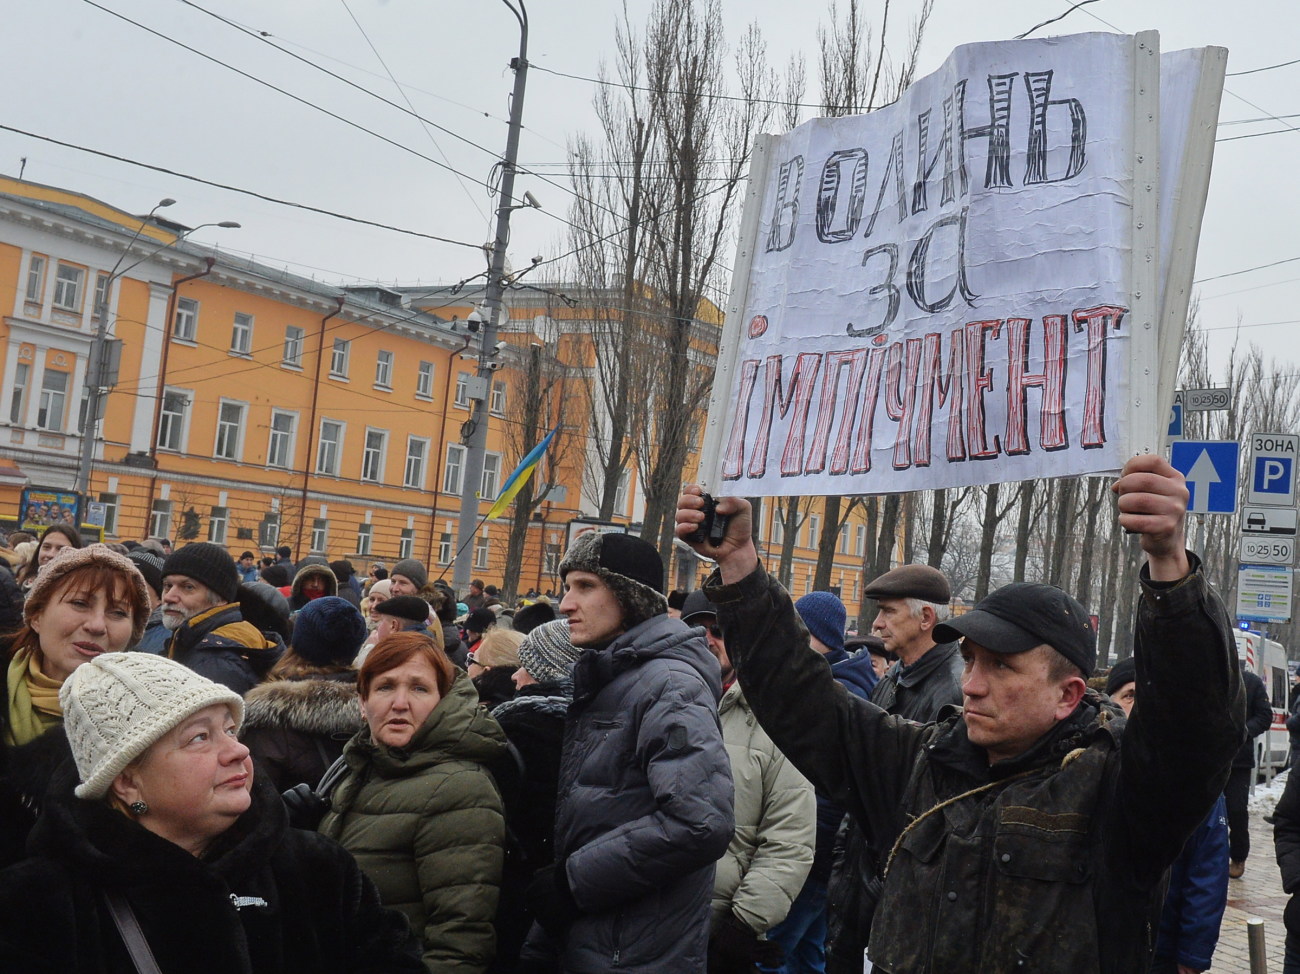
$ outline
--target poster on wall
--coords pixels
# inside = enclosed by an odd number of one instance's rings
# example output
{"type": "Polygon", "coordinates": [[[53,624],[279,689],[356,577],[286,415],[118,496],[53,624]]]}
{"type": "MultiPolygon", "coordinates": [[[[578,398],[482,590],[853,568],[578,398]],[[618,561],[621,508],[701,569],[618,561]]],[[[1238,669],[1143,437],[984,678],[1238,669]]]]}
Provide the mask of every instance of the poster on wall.
{"type": "MultiPolygon", "coordinates": [[[[812,119],[782,137],[766,136],[757,146],[705,444],[705,479],[716,493],[765,496],[885,493],[1117,470],[1131,453],[1158,448],[1161,301],[1174,261],[1187,261],[1188,226],[1199,231],[1195,173],[1170,165],[1182,196],[1161,185],[1162,153],[1184,150],[1201,129],[1183,123],[1163,150],[1159,128],[1164,81],[1157,34],[1087,34],[963,46],[892,105],[862,116],[812,119]],[[1160,215],[1161,198],[1191,199],[1197,212],[1160,215]]],[[[1196,61],[1171,77],[1165,103],[1190,116],[1199,97],[1219,89],[1199,82],[1215,68],[1196,61]]]]}
{"type": "Polygon", "coordinates": [[[78,523],[78,516],[79,495],[75,492],[39,487],[29,487],[22,490],[18,522],[22,530],[38,533],[52,524],[63,524],[76,527],[78,523]]]}

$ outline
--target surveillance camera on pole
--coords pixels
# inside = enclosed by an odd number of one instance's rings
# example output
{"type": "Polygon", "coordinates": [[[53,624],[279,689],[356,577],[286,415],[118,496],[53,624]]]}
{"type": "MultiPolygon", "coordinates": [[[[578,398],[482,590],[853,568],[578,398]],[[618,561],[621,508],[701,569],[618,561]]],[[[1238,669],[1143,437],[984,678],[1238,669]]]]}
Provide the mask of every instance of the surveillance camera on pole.
{"type": "Polygon", "coordinates": [[[469,314],[467,318],[466,325],[468,329],[471,333],[478,333],[487,319],[478,307],[475,307],[469,314]]]}

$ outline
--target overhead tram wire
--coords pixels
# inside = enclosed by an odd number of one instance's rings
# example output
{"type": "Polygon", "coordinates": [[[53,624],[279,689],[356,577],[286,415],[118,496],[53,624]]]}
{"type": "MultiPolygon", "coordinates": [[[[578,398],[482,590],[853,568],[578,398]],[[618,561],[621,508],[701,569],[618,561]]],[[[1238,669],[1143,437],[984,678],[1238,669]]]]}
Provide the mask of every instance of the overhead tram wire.
{"type": "Polygon", "coordinates": [[[210,180],[171,169],[31,132],[0,123],[0,131],[6,131],[52,144],[208,186],[255,198],[263,201],[319,214],[346,221],[432,241],[463,247],[474,250],[481,250],[481,244],[467,242],[399,227],[345,214],[306,204],[282,199],[251,190],[210,180]]]}
{"type": "Polygon", "coordinates": [[[1252,69],[1233,72],[1227,72],[1226,77],[1236,77],[1250,75],[1270,71],[1289,66],[1300,64],[1300,59],[1294,59],[1288,61],[1252,69]]]}

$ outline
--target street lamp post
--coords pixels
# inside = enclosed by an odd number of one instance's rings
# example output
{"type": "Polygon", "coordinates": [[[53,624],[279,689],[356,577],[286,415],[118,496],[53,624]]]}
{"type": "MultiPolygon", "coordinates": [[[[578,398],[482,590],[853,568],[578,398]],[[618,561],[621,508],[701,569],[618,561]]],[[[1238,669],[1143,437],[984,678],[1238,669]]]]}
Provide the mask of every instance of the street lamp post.
{"type": "Polygon", "coordinates": [[[81,452],[74,490],[84,495],[89,493],[95,443],[105,395],[108,321],[108,308],[113,285],[131,270],[163,251],[175,245],[197,230],[207,227],[239,228],[240,224],[234,221],[206,223],[182,231],[173,240],[165,242],[123,268],[123,263],[158,209],[172,205],[177,201],[166,197],[155,205],[143,219],[110,272],[95,307],[96,329],[92,342],[87,367],[87,407],[82,430],[81,452]]]}

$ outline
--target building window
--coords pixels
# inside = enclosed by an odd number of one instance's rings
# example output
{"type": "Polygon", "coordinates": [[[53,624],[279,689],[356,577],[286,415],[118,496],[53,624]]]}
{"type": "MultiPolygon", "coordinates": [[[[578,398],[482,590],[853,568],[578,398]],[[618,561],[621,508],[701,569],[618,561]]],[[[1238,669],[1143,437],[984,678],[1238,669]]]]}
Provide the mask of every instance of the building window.
{"type": "Polygon", "coordinates": [[[114,493],[99,493],[98,498],[99,502],[104,505],[104,515],[103,530],[106,535],[117,535],[117,522],[119,506],[119,495],[114,493]]]}
{"type": "Polygon", "coordinates": [[[333,342],[333,347],[330,371],[332,377],[347,378],[350,352],[350,341],[337,338],[333,342]]]}
{"type": "Polygon", "coordinates": [[[158,448],[178,452],[183,451],[185,428],[190,400],[187,393],[175,390],[165,390],[160,417],[158,448]]]}
{"type": "Polygon", "coordinates": [[[549,575],[553,576],[558,575],[562,553],[560,544],[555,543],[546,543],[544,551],[544,572],[549,575]]]}
{"type": "Polygon", "coordinates": [[[220,404],[217,424],[216,441],[214,449],[214,459],[239,460],[242,450],[242,439],[246,408],[245,404],[222,400],[220,404]]]}
{"type": "Polygon", "coordinates": [[[166,538],[171,536],[172,512],[172,501],[158,499],[153,502],[150,519],[150,536],[157,538],[166,538]]]}
{"type": "Polygon", "coordinates": [[[465,449],[461,444],[448,444],[443,487],[443,491],[448,494],[459,495],[462,490],[465,449]]]}
{"type": "Polygon", "coordinates": [[[497,416],[503,416],[506,408],[506,383],[502,380],[497,380],[492,383],[489,406],[491,414],[497,416]]]}
{"type": "Polygon", "coordinates": [[[197,329],[197,321],[199,310],[199,301],[189,298],[181,298],[177,301],[173,332],[173,337],[182,341],[191,342],[196,341],[197,329]]]}
{"type": "Polygon", "coordinates": [[[323,518],[317,518],[313,520],[310,545],[312,553],[323,553],[327,550],[328,544],[328,520],[323,518]]]}
{"type": "Polygon", "coordinates": [[[95,321],[99,321],[100,309],[107,308],[110,276],[105,272],[99,272],[96,277],[96,282],[93,302],[92,315],[95,321]]]}
{"type": "Polygon", "coordinates": [[[356,550],[356,554],[367,556],[371,554],[373,535],[373,525],[370,523],[361,523],[358,527],[356,550]]]}
{"type": "Polygon", "coordinates": [[[461,372],[457,375],[454,398],[454,405],[458,407],[465,408],[469,408],[468,387],[469,374],[461,372]]]}
{"type": "Polygon", "coordinates": [[[440,534],[438,556],[440,565],[450,565],[453,555],[453,535],[449,532],[444,532],[440,534]]]}
{"type": "Polygon", "coordinates": [[[84,269],[63,263],[58,263],[56,271],[56,279],[53,303],[54,307],[67,311],[80,312],[81,308],[81,297],[84,278],[84,269]]]}
{"type": "Polygon", "coordinates": [[[280,524],[278,515],[273,512],[265,514],[259,526],[259,545],[266,548],[275,548],[279,542],[279,532],[280,524]]]}
{"type": "Polygon", "coordinates": [[[68,374],[64,372],[46,370],[43,375],[41,392],[38,406],[37,427],[46,430],[62,430],[64,422],[67,396],[68,374]]]}
{"type": "Polygon", "coordinates": [[[398,559],[408,559],[413,556],[414,534],[414,529],[410,528],[406,528],[401,531],[399,542],[399,548],[398,559]]]}
{"type": "Polygon", "coordinates": [[[216,544],[224,545],[226,542],[228,526],[228,509],[224,507],[212,507],[209,522],[209,542],[216,544]]]}
{"type": "Polygon", "coordinates": [[[375,377],[375,385],[386,389],[391,388],[392,378],[393,352],[380,349],[377,353],[375,377]]]}
{"type": "Polygon", "coordinates": [[[252,347],[253,316],[248,314],[235,313],[230,348],[231,353],[242,355],[250,355],[252,347]]]}
{"type": "Polygon", "coordinates": [[[775,546],[783,545],[784,533],[784,521],[783,512],[779,509],[775,510],[772,518],[770,536],[770,543],[775,546]]]}
{"type": "Polygon", "coordinates": [[[32,254],[29,260],[29,264],[25,290],[25,301],[32,303],[43,303],[44,276],[47,262],[44,256],[32,254]]]}
{"type": "Polygon", "coordinates": [[[318,474],[338,476],[340,457],[344,432],[344,424],[336,421],[322,420],[320,427],[320,435],[316,468],[318,474]]]}
{"type": "Polygon", "coordinates": [[[501,455],[492,453],[485,453],[483,469],[480,487],[480,497],[484,499],[493,500],[497,497],[500,478],[501,455]]]}
{"type": "Polygon", "coordinates": [[[304,329],[296,326],[286,326],[282,357],[282,364],[291,366],[300,367],[304,340],[304,329]]]}
{"type": "Polygon", "coordinates": [[[297,414],[273,409],[271,416],[270,433],[267,455],[267,466],[289,469],[292,465],[297,414]]]}
{"type": "Polygon", "coordinates": [[[387,431],[367,429],[365,437],[362,460],[361,479],[368,482],[379,482],[383,480],[384,457],[386,451],[387,431]]]}
{"type": "Polygon", "coordinates": [[[419,364],[417,375],[417,380],[416,395],[421,397],[432,398],[432,388],[434,372],[434,368],[433,363],[421,361],[419,364]]]}
{"type": "Polygon", "coordinates": [[[26,392],[30,377],[30,366],[26,363],[16,363],[14,383],[11,395],[9,414],[9,420],[11,424],[21,424],[24,417],[26,392]]]}
{"type": "Polygon", "coordinates": [[[476,569],[486,569],[488,566],[488,561],[490,546],[489,528],[485,526],[479,535],[475,537],[473,567],[476,569]]]}
{"type": "Polygon", "coordinates": [[[408,488],[423,489],[424,485],[426,460],[428,455],[429,439],[411,436],[408,439],[408,446],[404,470],[403,486],[408,488]]]}
{"type": "Polygon", "coordinates": [[[842,554],[848,554],[850,549],[850,527],[847,523],[841,527],[839,541],[839,552],[842,554]]]}
{"type": "Polygon", "coordinates": [[[806,547],[811,548],[817,548],[820,530],[820,516],[816,515],[808,515],[808,522],[807,543],[806,547]]]}
{"type": "Polygon", "coordinates": [[[624,469],[620,474],[618,479],[613,507],[613,511],[615,515],[626,515],[627,511],[628,497],[628,491],[631,473],[629,469],[624,469]]]}
{"type": "Polygon", "coordinates": [[[860,557],[865,556],[866,538],[866,527],[861,525],[856,527],[855,548],[854,553],[860,557]]]}

